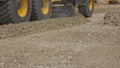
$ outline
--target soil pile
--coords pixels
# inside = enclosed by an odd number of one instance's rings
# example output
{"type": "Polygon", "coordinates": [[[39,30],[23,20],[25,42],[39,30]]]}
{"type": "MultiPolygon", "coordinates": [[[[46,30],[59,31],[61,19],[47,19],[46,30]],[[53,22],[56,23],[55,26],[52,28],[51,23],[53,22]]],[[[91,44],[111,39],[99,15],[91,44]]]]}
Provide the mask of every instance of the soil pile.
{"type": "Polygon", "coordinates": [[[25,35],[36,33],[43,32],[51,30],[56,30],[61,29],[68,28],[78,25],[80,25],[87,22],[88,20],[82,17],[78,16],[74,17],[62,18],[56,19],[58,18],[54,19],[51,19],[38,21],[30,22],[28,24],[28,22],[17,24],[2,25],[0,27],[0,39],[11,38],[12,37],[27,36],[25,35]]]}
{"type": "Polygon", "coordinates": [[[107,25],[105,24],[109,25],[120,26],[120,11],[109,11],[108,13],[107,11],[104,17],[103,24],[104,24],[107,25]]]}

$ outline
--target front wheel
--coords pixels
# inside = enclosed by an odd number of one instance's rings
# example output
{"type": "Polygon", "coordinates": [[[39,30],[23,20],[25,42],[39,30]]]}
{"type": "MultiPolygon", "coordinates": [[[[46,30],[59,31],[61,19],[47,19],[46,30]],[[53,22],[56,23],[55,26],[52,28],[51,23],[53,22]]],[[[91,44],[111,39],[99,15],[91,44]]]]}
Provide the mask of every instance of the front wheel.
{"type": "Polygon", "coordinates": [[[31,14],[31,0],[7,0],[4,2],[0,2],[0,24],[14,23],[21,22],[29,21],[31,14]]]}
{"type": "Polygon", "coordinates": [[[79,6],[78,4],[78,9],[81,14],[86,17],[91,17],[94,9],[94,0],[85,0],[85,2],[80,4],[79,6]]]}
{"type": "Polygon", "coordinates": [[[46,19],[51,17],[52,9],[52,1],[50,0],[32,0],[32,14],[31,12],[32,16],[31,14],[31,20],[35,20],[46,19]]]}

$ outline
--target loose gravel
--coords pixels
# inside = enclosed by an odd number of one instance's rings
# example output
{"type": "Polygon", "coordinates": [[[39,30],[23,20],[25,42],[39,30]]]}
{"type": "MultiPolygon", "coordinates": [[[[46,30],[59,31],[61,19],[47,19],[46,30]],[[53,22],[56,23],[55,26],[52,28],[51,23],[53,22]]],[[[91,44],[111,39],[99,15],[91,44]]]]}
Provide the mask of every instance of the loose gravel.
{"type": "Polygon", "coordinates": [[[103,24],[106,25],[107,25],[120,26],[120,10],[118,11],[112,11],[106,12],[106,13],[103,20],[103,24]]]}
{"type": "Polygon", "coordinates": [[[28,22],[30,23],[26,22],[18,24],[14,24],[4,25],[0,25],[0,39],[10,38],[15,37],[24,36],[35,33],[44,32],[51,30],[56,30],[60,29],[69,28],[73,26],[80,25],[85,23],[90,20],[85,19],[85,18],[80,16],[76,16],[76,17],[63,18],[55,19],[51,19],[38,21],[28,22]]]}
{"type": "Polygon", "coordinates": [[[92,18],[88,19],[92,22],[87,23],[87,19],[84,18],[80,16],[74,17],[56,19],[52,19],[25,23],[16,24],[12,24],[0,26],[0,33],[1,39],[4,38],[11,38],[9,39],[0,40],[0,68],[119,68],[120,66],[120,26],[118,26],[100,25],[99,22],[103,18],[104,14],[104,10],[103,13],[94,14],[92,18]],[[28,35],[29,36],[24,36],[22,35],[28,35]],[[13,38],[13,37],[19,37],[18,38],[13,38]],[[18,36],[22,36],[24,37],[20,37],[18,36]],[[61,29],[59,30],[56,29],[61,29]],[[35,34],[32,33],[37,33],[35,34]],[[28,34],[33,34],[31,35],[28,34]]]}

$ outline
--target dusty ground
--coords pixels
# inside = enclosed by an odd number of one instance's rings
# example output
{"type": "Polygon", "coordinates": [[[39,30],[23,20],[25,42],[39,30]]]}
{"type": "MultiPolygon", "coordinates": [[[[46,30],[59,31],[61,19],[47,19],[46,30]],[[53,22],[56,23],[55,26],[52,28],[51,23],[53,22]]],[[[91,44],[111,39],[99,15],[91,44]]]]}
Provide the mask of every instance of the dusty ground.
{"type": "Polygon", "coordinates": [[[103,10],[102,12],[102,9],[108,8],[108,6],[104,6],[104,8],[99,7],[101,11],[98,11],[98,6],[95,7],[95,13],[92,18],[90,18],[86,19],[80,16],[74,17],[55,19],[54,19],[39,21],[28,23],[13,24],[5,25],[1,25],[0,28],[0,39],[1,37],[0,44],[0,68],[119,68],[120,66],[120,26],[104,24],[103,19],[104,16],[106,11],[109,11],[114,9],[118,10],[120,6],[115,6],[114,4],[111,8],[111,5],[108,10],[103,10]]]}
{"type": "Polygon", "coordinates": [[[99,13],[108,11],[115,10],[120,10],[119,6],[120,8],[120,5],[95,5],[95,9],[97,9],[93,12],[95,13],[99,13]]]}

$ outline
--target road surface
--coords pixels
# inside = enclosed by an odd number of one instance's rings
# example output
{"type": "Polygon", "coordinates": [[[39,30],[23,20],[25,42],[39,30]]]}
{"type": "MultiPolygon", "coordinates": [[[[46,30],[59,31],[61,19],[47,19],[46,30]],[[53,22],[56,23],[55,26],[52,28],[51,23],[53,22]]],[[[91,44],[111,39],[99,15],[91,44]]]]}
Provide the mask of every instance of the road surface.
{"type": "MultiPolygon", "coordinates": [[[[65,23],[70,23],[72,24],[70,25],[63,24],[65,27],[54,29],[46,30],[48,29],[44,28],[44,31],[40,30],[38,26],[35,28],[33,27],[34,30],[31,29],[31,32],[30,32],[24,28],[23,31],[19,31],[18,33],[19,28],[21,30],[22,27],[19,26],[24,24],[15,24],[14,23],[15,27],[11,26],[14,24],[0,26],[2,27],[0,28],[6,28],[4,29],[0,29],[5,31],[1,32],[3,31],[0,31],[2,36],[1,35],[0,46],[0,68],[119,68],[120,66],[120,26],[115,26],[105,25],[101,24],[104,16],[105,12],[97,12],[92,16],[94,17],[85,19],[82,17],[78,21],[79,16],[75,17],[74,16],[72,21],[72,17],[64,19],[64,18],[57,19],[57,23],[59,21],[65,23]],[[10,30],[15,28],[18,27],[17,32],[15,32],[10,30]],[[76,24],[71,23],[74,22],[76,22],[76,24]],[[8,27],[9,27],[9,29],[5,29],[8,27]],[[10,31],[7,33],[6,33],[8,30],[10,31]],[[18,36],[20,32],[20,34],[22,35],[18,36]],[[29,35],[25,34],[28,33],[29,35]],[[70,26],[73,25],[75,26],[70,26]]],[[[56,21],[54,20],[49,20],[54,22],[56,21]]],[[[52,27],[50,24],[49,27],[52,27]]],[[[45,22],[47,21],[43,21],[41,22],[45,22]]]]}

